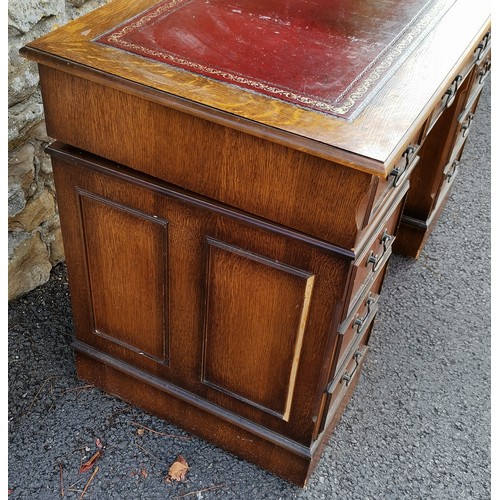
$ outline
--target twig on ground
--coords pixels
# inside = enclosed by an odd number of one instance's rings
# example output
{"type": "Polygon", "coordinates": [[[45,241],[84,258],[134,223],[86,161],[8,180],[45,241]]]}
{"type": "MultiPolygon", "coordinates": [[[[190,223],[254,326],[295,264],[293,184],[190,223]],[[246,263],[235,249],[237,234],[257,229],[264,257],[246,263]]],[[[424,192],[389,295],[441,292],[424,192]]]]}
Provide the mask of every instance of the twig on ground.
{"type": "Polygon", "coordinates": [[[152,429],[141,424],[130,420],[130,424],[133,425],[140,427],[150,432],[160,435],[164,437],[169,437],[187,440],[191,439],[191,437],[189,436],[185,436],[173,434],[165,433],[152,429]]]}
{"type": "Polygon", "coordinates": [[[59,465],[60,477],[60,483],[61,497],[64,497],[65,495],[64,485],[63,478],[63,473],[62,464],[60,461],[59,465]]]}
{"type": "Polygon", "coordinates": [[[26,415],[30,413],[38,397],[43,389],[47,383],[52,381],[54,379],[59,378],[56,376],[51,376],[46,379],[42,384],[35,395],[29,407],[26,411],[22,413],[22,416],[26,415]]]}
{"type": "Polygon", "coordinates": [[[76,481],[72,484],[65,490],[69,491],[81,491],[74,488],[77,484],[84,480],[84,477],[82,477],[76,481]]]}
{"type": "Polygon", "coordinates": [[[140,445],[136,443],[137,447],[139,448],[160,463],[164,464],[165,465],[169,465],[164,462],[150,452],[146,449],[140,445]]]}
{"type": "Polygon", "coordinates": [[[93,385],[81,385],[83,386],[79,386],[67,389],[60,393],[61,396],[66,394],[67,393],[75,391],[83,390],[88,389],[95,388],[95,386],[93,385]]]}
{"type": "Polygon", "coordinates": [[[85,494],[90,484],[99,470],[99,466],[97,464],[92,474],[86,484],[79,498],[79,500],[81,500],[85,494]]]}

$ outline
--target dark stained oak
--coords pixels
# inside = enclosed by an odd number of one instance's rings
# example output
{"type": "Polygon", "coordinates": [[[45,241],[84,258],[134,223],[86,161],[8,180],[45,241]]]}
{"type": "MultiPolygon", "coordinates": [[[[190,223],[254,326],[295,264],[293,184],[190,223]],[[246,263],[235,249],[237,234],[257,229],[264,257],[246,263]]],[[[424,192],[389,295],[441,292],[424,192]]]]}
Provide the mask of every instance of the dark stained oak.
{"type": "Polygon", "coordinates": [[[354,247],[368,210],[372,176],[278,144],[177,111],[51,68],[42,66],[40,71],[48,132],[50,136],[147,173],[176,185],[305,232],[347,248],[354,247]],[[342,187],[343,197],[336,196],[337,185],[342,187]],[[110,141],[108,137],[124,137],[119,141],[110,141]],[[303,200],[314,200],[314,204],[304,205],[303,200]]]}
{"type": "MultiPolygon", "coordinates": [[[[404,214],[395,247],[396,252],[417,259],[443,209],[451,187],[458,173],[460,159],[480,96],[485,77],[489,71],[491,63],[491,49],[486,43],[484,53],[472,67],[468,63],[457,72],[459,86],[454,93],[454,101],[447,107],[442,103],[448,99],[446,93],[437,106],[441,113],[438,119],[431,115],[423,144],[418,153],[420,158],[419,165],[412,174],[410,188],[404,209],[404,214]]],[[[453,83],[448,92],[452,92],[454,88],[453,83]]]]}
{"type": "Polygon", "coordinates": [[[293,483],[304,487],[355,387],[364,362],[377,312],[384,304],[383,281],[393,251],[417,258],[439,217],[453,184],[484,81],[491,67],[489,5],[484,1],[425,0],[368,2],[257,2],[117,0],[27,45],[21,53],[38,62],[47,129],[55,141],[50,147],[73,306],[77,374],[80,378],[191,431],[293,483]],[[281,67],[293,68],[283,45],[254,68],[245,44],[236,47],[237,61],[214,44],[220,28],[227,42],[247,32],[246,42],[257,49],[268,45],[280,23],[298,65],[296,73],[286,73],[281,67]],[[302,100],[306,94],[327,101],[353,97],[361,105],[344,117],[321,111],[302,100]],[[236,83],[237,73],[253,84],[269,79],[262,93],[236,83]],[[329,53],[335,46],[336,75],[322,73],[321,61],[331,64],[329,53]],[[173,18],[160,19],[143,14],[173,7],[173,18]],[[202,55],[203,68],[191,71],[179,63],[183,53],[191,66],[202,55]],[[272,93],[289,85],[294,95],[282,100],[272,93]],[[376,47],[357,36],[366,31],[378,37],[376,47]],[[182,43],[173,47],[177,36],[172,27],[182,33],[182,43]],[[211,19],[196,17],[211,8],[211,19]],[[261,41],[255,38],[256,30],[266,31],[261,41]],[[120,43],[141,45],[129,51],[120,43]],[[206,70],[222,70],[214,79],[206,70]],[[166,64],[170,53],[178,64],[166,64]],[[186,38],[200,32],[200,39],[186,38]]]}
{"type": "Polygon", "coordinates": [[[83,190],[78,190],[80,209],[82,240],[87,258],[85,263],[88,269],[89,291],[91,295],[94,334],[161,363],[168,363],[168,292],[165,286],[165,278],[167,274],[168,222],[132,208],[83,190]]]}
{"type": "Polygon", "coordinates": [[[92,171],[73,162],[83,163],[79,159],[58,151],[52,146],[54,173],[59,188],[61,220],[65,228],[65,240],[71,243],[67,249],[68,272],[78,286],[75,292],[75,314],[82,329],[81,340],[157,376],[163,377],[216,403],[307,442],[317,403],[318,379],[335,315],[340,314],[346,283],[350,276],[351,260],[333,247],[328,250],[300,241],[300,235],[281,236],[278,228],[260,229],[260,220],[239,221],[236,214],[220,214],[217,205],[198,207],[196,198],[184,193],[183,200],[176,199],[176,191],[149,183],[141,186],[128,169],[94,163],[92,171]],[[168,344],[168,363],[137,348],[121,330],[128,315],[136,316],[131,325],[143,345],[168,344]],[[99,217],[97,227],[110,232],[97,241],[87,229],[95,212],[99,217]],[[112,333],[102,334],[95,311],[107,311],[112,333]],[[161,316],[166,325],[155,329],[155,317],[150,308],[150,300],[156,300],[158,308],[167,309],[161,316]],[[147,242],[157,242],[156,253],[162,265],[150,266],[147,242]],[[127,240],[145,241],[144,253],[127,240]],[[155,297],[152,277],[163,286],[155,297]],[[134,289],[132,293],[117,289],[115,284],[134,289]],[[88,210],[90,192],[96,208],[88,210]],[[116,211],[133,213],[134,217],[118,215],[116,211]],[[121,225],[108,226],[119,216],[121,225]],[[136,225],[144,220],[139,232],[136,225]],[[135,321],[142,323],[137,330],[135,321]]]}

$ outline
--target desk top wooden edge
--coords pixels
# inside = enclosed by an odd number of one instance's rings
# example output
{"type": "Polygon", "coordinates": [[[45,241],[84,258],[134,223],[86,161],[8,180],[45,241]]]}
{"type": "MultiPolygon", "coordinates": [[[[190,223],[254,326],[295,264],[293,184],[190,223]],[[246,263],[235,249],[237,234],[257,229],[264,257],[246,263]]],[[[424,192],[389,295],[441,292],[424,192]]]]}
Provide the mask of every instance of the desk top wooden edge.
{"type": "Polygon", "coordinates": [[[32,60],[121,90],[164,105],[333,161],[382,177],[388,174],[394,161],[404,150],[412,132],[423,124],[435,101],[442,96],[456,74],[460,61],[472,54],[491,23],[489,3],[485,0],[478,0],[472,9],[469,0],[457,0],[434,28],[371,100],[370,104],[351,122],[239,88],[111,47],[92,42],[99,36],[155,4],[157,0],[113,0],[112,2],[53,31],[23,48],[21,53],[32,60]],[[419,84],[415,93],[415,80],[419,84]]]}

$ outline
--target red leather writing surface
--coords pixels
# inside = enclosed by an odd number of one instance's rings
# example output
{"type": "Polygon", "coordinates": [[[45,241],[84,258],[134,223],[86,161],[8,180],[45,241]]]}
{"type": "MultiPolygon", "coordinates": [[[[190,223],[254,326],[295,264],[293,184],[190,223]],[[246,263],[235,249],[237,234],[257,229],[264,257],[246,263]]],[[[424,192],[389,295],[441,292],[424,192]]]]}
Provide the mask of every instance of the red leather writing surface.
{"type": "Polygon", "coordinates": [[[455,0],[272,0],[165,0],[95,41],[113,46],[193,72],[303,106],[341,117],[352,118],[387,76],[391,74],[455,0]]]}

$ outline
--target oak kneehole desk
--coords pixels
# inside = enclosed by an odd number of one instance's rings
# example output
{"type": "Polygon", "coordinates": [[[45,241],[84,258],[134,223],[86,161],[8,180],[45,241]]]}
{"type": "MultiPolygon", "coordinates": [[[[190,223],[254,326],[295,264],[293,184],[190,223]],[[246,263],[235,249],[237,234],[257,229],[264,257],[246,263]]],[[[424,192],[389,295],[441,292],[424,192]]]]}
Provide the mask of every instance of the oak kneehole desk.
{"type": "Polygon", "coordinates": [[[135,1],[116,0],[24,47],[23,54],[38,63],[48,134],[57,141],[47,149],[52,157],[74,313],[78,377],[191,431],[301,486],[306,482],[357,382],[378,307],[390,307],[380,294],[387,262],[393,250],[416,259],[439,215],[459,169],[459,160],[490,63],[490,19],[488,3],[456,0],[362,2],[283,0],[278,2],[201,0],[135,1]]]}

